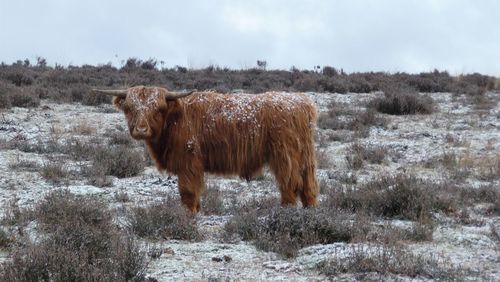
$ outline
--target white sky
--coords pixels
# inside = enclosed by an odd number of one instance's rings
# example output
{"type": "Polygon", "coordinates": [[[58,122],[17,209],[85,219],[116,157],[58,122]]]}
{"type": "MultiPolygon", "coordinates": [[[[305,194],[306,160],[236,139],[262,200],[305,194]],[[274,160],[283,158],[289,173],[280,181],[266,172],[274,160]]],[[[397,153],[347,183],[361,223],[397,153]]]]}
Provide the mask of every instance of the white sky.
{"type": "Polygon", "coordinates": [[[37,55],[46,58],[49,64],[100,64],[110,62],[117,66],[130,57],[144,59],[153,58],[165,62],[165,66],[205,67],[210,64],[233,68],[255,67],[257,60],[266,60],[269,68],[289,69],[292,65],[302,69],[312,69],[314,65],[329,65],[349,71],[401,71],[412,72],[429,71],[436,68],[454,73],[478,72],[500,76],[500,1],[490,0],[330,0],[274,0],[247,1],[233,0],[164,1],[94,0],[81,1],[65,0],[0,0],[0,60],[7,63],[26,58],[34,62],[37,55]]]}

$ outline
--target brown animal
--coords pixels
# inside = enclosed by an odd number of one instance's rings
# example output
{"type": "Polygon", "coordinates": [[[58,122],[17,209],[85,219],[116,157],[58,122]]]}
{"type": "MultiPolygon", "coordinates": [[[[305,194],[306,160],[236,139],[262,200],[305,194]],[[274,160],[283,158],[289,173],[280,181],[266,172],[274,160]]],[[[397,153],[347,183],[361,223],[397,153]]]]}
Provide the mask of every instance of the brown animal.
{"type": "Polygon", "coordinates": [[[114,105],[125,114],[131,136],[135,139],[145,141],[151,157],[160,171],[165,171],[178,175],[178,186],[182,202],[195,214],[200,208],[200,196],[204,189],[204,172],[222,175],[237,175],[248,180],[260,173],[264,165],[268,164],[279,185],[282,206],[295,205],[299,195],[304,207],[315,206],[318,191],[315,173],[315,154],[313,137],[317,114],[313,103],[305,94],[293,93],[271,92],[260,94],[223,94],[212,92],[172,92],[160,87],[135,86],[126,90],[94,90],[95,92],[114,96],[113,101],[114,105]]]}

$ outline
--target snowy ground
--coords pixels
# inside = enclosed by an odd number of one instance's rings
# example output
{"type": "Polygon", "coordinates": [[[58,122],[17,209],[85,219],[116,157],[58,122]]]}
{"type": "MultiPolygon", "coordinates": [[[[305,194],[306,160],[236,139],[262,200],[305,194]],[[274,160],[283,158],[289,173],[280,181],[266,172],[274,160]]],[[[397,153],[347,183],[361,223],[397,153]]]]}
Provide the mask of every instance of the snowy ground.
{"type": "MultiPolygon", "coordinates": [[[[500,149],[500,93],[490,93],[490,99],[497,104],[490,109],[477,109],[467,101],[466,97],[457,97],[447,93],[430,94],[439,107],[435,113],[428,115],[394,116],[384,115],[389,121],[386,128],[371,127],[368,138],[360,138],[355,141],[366,146],[382,146],[389,150],[382,164],[368,164],[358,171],[348,170],[345,158],[350,142],[328,141],[322,150],[331,160],[331,169],[318,169],[318,180],[337,185],[343,185],[328,176],[353,173],[361,183],[367,181],[380,174],[395,174],[402,171],[413,173],[419,177],[432,179],[438,182],[446,179],[449,175],[441,168],[424,164],[449,152],[468,157],[474,166],[474,170],[484,169],[489,160],[499,159],[500,149]]],[[[342,250],[348,250],[351,244],[316,245],[301,250],[298,257],[286,260],[276,254],[260,251],[248,242],[229,244],[220,242],[221,229],[229,216],[206,216],[201,213],[198,217],[201,230],[208,235],[203,242],[164,241],[153,243],[165,250],[160,258],[150,261],[148,275],[161,281],[180,280],[206,280],[214,278],[236,280],[281,280],[312,281],[326,279],[314,267],[320,261],[342,250]],[[230,257],[229,261],[218,262],[212,259],[230,257]]],[[[41,164],[48,162],[54,157],[46,154],[26,153],[14,148],[0,150],[0,206],[4,207],[15,198],[20,206],[33,204],[49,191],[63,187],[77,194],[99,194],[115,206],[146,203],[177,192],[175,179],[159,174],[154,167],[148,167],[140,176],[120,179],[113,178],[113,187],[98,188],[87,184],[86,179],[71,179],[62,185],[54,185],[44,179],[38,172],[14,169],[13,165],[24,160],[41,164]],[[126,191],[133,203],[120,203],[115,200],[115,193],[126,191]]],[[[43,101],[40,107],[32,109],[14,108],[0,112],[0,138],[4,141],[22,137],[32,143],[41,142],[54,138],[59,140],[74,137],[89,140],[97,136],[105,144],[104,136],[112,132],[123,132],[126,127],[124,117],[110,106],[90,107],[73,104],[56,104],[43,101]]],[[[485,208],[479,205],[470,209],[470,216],[477,219],[478,225],[464,225],[448,220],[442,214],[434,233],[432,242],[410,243],[408,247],[417,253],[427,253],[439,256],[443,262],[463,267],[471,271],[476,278],[500,281],[500,253],[499,242],[491,233],[491,226],[500,231],[500,218],[483,212],[485,208]]],[[[216,186],[228,197],[236,197],[241,202],[247,199],[279,196],[272,177],[266,174],[263,179],[248,182],[235,178],[224,178],[207,176],[207,187],[216,186]]],[[[345,103],[351,108],[362,108],[364,103],[382,93],[360,94],[323,94],[309,93],[321,112],[326,111],[330,102],[345,103]]],[[[473,190],[483,184],[491,184],[500,190],[500,179],[479,180],[475,171],[462,184],[473,190]]],[[[78,164],[67,159],[64,165],[77,171],[78,164]]],[[[320,130],[319,135],[332,134],[331,130],[320,130]]],[[[3,260],[8,257],[8,253],[2,253],[3,260]]],[[[341,279],[354,279],[347,276],[341,279]]]]}

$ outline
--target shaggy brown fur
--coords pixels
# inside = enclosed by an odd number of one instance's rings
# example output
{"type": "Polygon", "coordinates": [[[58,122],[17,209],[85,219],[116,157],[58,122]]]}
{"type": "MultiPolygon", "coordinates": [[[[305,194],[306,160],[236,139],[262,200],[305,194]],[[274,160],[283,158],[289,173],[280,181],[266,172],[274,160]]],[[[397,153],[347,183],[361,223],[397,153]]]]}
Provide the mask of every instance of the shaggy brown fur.
{"type": "Polygon", "coordinates": [[[146,142],[150,155],[160,171],[165,171],[178,175],[178,185],[182,201],[193,213],[200,209],[200,196],[204,189],[204,172],[222,175],[237,175],[248,180],[260,172],[264,165],[268,164],[279,185],[282,205],[295,205],[299,195],[304,207],[315,206],[318,191],[315,173],[315,154],[313,137],[316,120],[316,109],[311,100],[303,94],[293,93],[270,92],[256,95],[250,94],[235,94],[231,95],[212,92],[196,92],[188,97],[168,101],[165,97],[167,90],[163,88],[138,86],[129,89],[126,98],[114,97],[113,102],[125,114],[132,137],[146,142]]]}

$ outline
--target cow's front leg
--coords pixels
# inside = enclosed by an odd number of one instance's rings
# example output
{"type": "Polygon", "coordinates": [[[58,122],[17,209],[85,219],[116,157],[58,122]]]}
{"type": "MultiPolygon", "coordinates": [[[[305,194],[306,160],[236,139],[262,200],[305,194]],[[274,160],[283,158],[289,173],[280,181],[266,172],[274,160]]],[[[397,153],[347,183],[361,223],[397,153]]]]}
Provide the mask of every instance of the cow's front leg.
{"type": "Polygon", "coordinates": [[[204,190],[204,175],[202,171],[198,173],[182,173],[178,175],[178,186],[181,198],[182,203],[191,211],[195,214],[200,210],[200,197],[204,190]]]}

